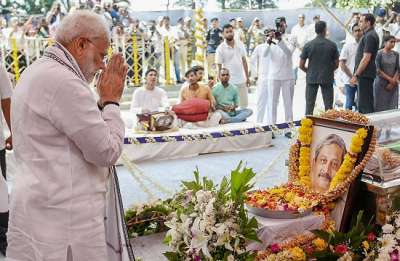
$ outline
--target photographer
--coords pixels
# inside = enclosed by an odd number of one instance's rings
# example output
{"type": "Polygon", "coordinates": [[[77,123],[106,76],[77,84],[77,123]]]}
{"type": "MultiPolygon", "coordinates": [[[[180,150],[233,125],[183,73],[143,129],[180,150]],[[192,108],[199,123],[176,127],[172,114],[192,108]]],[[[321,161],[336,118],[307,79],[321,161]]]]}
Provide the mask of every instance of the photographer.
{"type": "MultiPolygon", "coordinates": [[[[276,30],[267,31],[267,37],[266,42],[268,46],[265,50],[263,55],[264,57],[270,65],[267,74],[268,98],[268,118],[269,124],[276,124],[277,118],[277,109],[279,102],[280,93],[282,93],[285,111],[285,121],[289,122],[293,120],[293,107],[292,109],[295,80],[294,74],[292,68],[292,57],[295,47],[295,39],[286,33],[287,24],[284,17],[275,18],[276,30]]],[[[291,133],[289,132],[284,135],[291,138],[291,133]]]]}

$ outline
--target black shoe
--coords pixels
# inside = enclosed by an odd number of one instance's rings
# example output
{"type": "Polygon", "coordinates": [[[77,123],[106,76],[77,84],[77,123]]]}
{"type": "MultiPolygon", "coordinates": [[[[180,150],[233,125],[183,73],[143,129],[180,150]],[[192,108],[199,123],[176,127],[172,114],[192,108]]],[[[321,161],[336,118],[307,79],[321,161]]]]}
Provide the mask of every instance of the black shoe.
{"type": "Polygon", "coordinates": [[[292,139],[292,133],[290,132],[288,132],[284,134],[285,136],[286,137],[290,139],[292,139]]]}

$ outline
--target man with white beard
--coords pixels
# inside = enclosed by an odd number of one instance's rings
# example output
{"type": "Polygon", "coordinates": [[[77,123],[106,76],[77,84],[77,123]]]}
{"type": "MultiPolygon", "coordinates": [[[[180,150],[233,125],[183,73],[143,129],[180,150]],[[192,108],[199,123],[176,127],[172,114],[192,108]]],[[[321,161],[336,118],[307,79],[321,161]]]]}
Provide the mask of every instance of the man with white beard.
{"type": "Polygon", "coordinates": [[[69,261],[94,260],[98,261],[119,260],[133,260],[133,255],[122,232],[121,205],[116,203],[119,198],[116,177],[112,167],[121,154],[124,135],[124,125],[120,115],[119,103],[123,90],[127,70],[127,66],[120,54],[113,54],[108,64],[104,64],[110,41],[108,26],[103,17],[89,11],[77,11],[65,17],[57,28],[55,44],[46,49],[43,56],[24,71],[14,93],[12,104],[12,129],[17,170],[11,195],[7,258],[11,261],[22,261],[65,260],[69,261]],[[97,86],[99,100],[97,102],[89,86],[98,70],[102,70],[97,86]]]}

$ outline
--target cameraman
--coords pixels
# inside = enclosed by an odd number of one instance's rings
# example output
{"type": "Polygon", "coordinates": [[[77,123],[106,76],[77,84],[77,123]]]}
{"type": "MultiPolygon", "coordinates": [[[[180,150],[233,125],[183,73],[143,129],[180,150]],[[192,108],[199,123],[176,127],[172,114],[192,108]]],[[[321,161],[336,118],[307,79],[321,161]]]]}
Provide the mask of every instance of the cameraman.
{"type": "MultiPolygon", "coordinates": [[[[267,37],[266,42],[268,46],[265,50],[263,55],[264,57],[270,65],[267,74],[268,98],[268,124],[276,124],[277,118],[277,109],[279,102],[280,93],[282,93],[285,111],[285,121],[289,122],[293,120],[293,107],[292,109],[295,80],[294,73],[292,69],[292,56],[295,49],[295,39],[286,33],[287,26],[285,17],[279,17],[275,19],[276,30],[267,31],[267,37]]],[[[291,138],[291,133],[289,132],[284,135],[291,138]]]]}

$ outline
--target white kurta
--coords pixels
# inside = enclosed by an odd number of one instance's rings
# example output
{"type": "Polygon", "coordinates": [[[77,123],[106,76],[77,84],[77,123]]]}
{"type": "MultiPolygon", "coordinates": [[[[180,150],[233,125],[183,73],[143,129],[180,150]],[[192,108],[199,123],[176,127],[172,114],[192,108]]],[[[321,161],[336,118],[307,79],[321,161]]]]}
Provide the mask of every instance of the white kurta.
{"type": "Polygon", "coordinates": [[[121,154],[124,134],[124,125],[120,115],[119,106],[107,105],[102,112],[98,109],[95,99],[76,62],[66,49],[57,44],[47,49],[45,55],[25,70],[15,90],[12,103],[12,126],[15,157],[17,162],[17,171],[11,195],[10,216],[8,239],[9,245],[7,253],[10,260],[59,261],[67,260],[67,252],[74,261],[86,261],[91,260],[108,261],[105,236],[105,202],[108,178],[108,167],[114,164],[121,154]]]}

